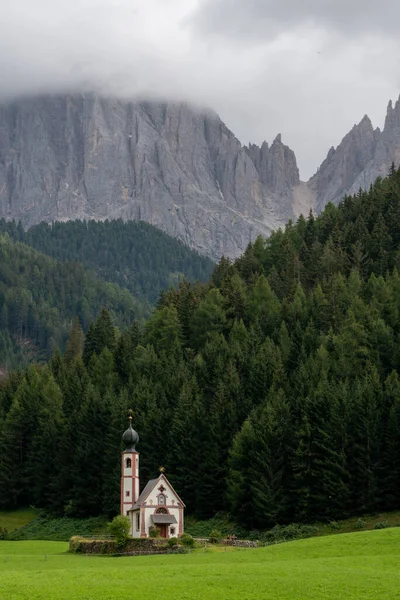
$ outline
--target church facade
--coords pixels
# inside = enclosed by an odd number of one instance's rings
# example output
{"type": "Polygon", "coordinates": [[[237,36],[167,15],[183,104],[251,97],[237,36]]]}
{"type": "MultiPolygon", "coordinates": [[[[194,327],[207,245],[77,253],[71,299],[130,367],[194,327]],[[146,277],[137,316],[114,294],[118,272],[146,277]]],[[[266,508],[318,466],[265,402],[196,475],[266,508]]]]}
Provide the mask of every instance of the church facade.
{"type": "Polygon", "coordinates": [[[136,444],[140,440],[138,435],[131,425],[132,417],[129,417],[130,421],[129,427],[122,437],[126,449],[122,452],[121,477],[121,488],[120,509],[122,515],[128,516],[131,524],[131,536],[135,538],[148,538],[152,528],[156,529],[159,536],[164,538],[177,537],[184,533],[184,504],[168,480],[163,472],[155,479],[150,480],[140,494],[139,467],[139,454],[136,449],[136,444]]]}

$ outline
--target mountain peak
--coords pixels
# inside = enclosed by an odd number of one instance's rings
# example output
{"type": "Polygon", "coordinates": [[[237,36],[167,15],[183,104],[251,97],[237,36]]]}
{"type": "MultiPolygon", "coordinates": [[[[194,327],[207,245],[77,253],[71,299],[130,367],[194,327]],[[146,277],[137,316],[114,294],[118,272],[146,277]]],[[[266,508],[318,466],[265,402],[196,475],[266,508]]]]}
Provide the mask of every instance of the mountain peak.
{"type": "Polygon", "coordinates": [[[400,127],[400,96],[395,105],[391,99],[388,104],[387,111],[384,128],[384,132],[389,133],[395,128],[400,127]]]}

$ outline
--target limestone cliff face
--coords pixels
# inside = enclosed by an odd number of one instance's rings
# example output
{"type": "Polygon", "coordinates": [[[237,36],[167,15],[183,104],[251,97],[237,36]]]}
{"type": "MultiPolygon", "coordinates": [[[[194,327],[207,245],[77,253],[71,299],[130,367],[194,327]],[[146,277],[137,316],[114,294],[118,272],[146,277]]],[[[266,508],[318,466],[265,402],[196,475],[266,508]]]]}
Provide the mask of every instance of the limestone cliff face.
{"type": "Polygon", "coordinates": [[[316,174],[310,180],[307,185],[310,192],[314,197],[316,212],[321,211],[328,202],[338,203],[347,194],[356,194],[360,188],[368,189],[378,176],[387,176],[393,161],[396,166],[400,166],[400,98],[395,105],[389,103],[385,125],[382,132],[378,128],[374,130],[370,120],[367,116],[347,134],[336,149],[332,148],[316,174]]]}
{"type": "Polygon", "coordinates": [[[360,187],[368,188],[378,175],[386,175],[392,162],[400,165],[400,99],[395,105],[389,103],[384,130],[374,129],[367,116],[347,134],[336,149],[332,148],[316,174],[307,182],[301,182],[294,152],[282,143],[281,136],[277,136],[272,144],[243,146],[214,112],[196,109],[184,103],[130,102],[101,97],[94,94],[74,94],[20,99],[0,106],[0,217],[19,219],[26,226],[45,221],[76,219],[135,219],[149,222],[212,258],[218,259],[223,255],[237,257],[258,234],[266,235],[300,213],[307,214],[311,208],[319,213],[329,201],[338,203],[345,194],[357,192],[360,187]]]}
{"type": "Polygon", "coordinates": [[[298,175],[294,154],[277,139],[270,148],[268,161],[261,158],[257,167],[249,153],[214,113],[196,110],[185,104],[168,104],[144,102],[128,102],[81,94],[65,96],[47,96],[18,100],[0,107],[0,216],[21,220],[25,226],[44,221],[78,219],[139,219],[152,223],[201,252],[217,259],[222,255],[238,256],[258,234],[268,235],[271,230],[284,223],[291,212],[291,184],[286,179],[287,163],[295,181],[298,175]]]}

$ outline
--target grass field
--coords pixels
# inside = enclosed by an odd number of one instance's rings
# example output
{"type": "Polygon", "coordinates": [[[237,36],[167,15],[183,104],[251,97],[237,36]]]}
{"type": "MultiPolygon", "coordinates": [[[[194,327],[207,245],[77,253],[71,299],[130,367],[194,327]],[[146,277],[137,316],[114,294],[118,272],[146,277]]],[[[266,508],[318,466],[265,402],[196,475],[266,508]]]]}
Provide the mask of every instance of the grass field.
{"type": "Polygon", "coordinates": [[[66,554],[67,544],[62,542],[0,542],[0,600],[118,600],[124,598],[138,598],[142,600],[152,600],[158,597],[167,600],[248,600],[253,599],[270,600],[384,600],[399,599],[400,590],[400,528],[316,538],[256,549],[204,552],[200,550],[187,555],[175,555],[121,558],[93,557],[66,554]]]}

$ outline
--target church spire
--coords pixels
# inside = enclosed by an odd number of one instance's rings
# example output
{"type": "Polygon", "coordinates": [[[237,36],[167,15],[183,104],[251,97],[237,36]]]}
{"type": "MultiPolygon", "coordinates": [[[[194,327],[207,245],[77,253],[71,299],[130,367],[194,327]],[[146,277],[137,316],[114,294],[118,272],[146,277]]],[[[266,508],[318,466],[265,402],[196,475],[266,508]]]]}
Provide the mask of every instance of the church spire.
{"type": "Polygon", "coordinates": [[[139,436],[137,432],[132,428],[133,411],[131,408],[129,411],[129,427],[124,433],[122,437],[123,442],[125,446],[125,452],[136,452],[135,444],[139,442],[139,436]]]}

